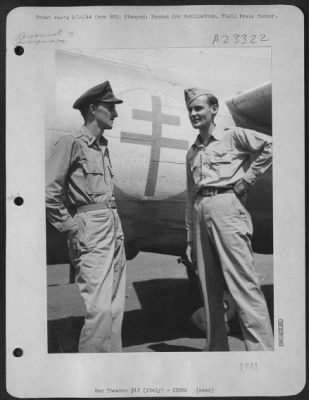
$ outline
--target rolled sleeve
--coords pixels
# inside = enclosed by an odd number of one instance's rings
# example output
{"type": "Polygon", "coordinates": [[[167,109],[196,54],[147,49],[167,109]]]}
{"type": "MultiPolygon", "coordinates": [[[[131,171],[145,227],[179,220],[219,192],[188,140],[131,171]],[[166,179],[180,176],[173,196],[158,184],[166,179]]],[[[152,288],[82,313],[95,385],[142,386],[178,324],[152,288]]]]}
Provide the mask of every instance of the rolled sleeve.
{"type": "Polygon", "coordinates": [[[245,151],[249,154],[255,153],[257,156],[248,169],[245,174],[243,179],[251,185],[255,184],[257,178],[265,172],[272,164],[272,138],[269,136],[255,131],[244,129],[238,129],[234,131],[235,139],[237,143],[238,147],[245,151]]]}

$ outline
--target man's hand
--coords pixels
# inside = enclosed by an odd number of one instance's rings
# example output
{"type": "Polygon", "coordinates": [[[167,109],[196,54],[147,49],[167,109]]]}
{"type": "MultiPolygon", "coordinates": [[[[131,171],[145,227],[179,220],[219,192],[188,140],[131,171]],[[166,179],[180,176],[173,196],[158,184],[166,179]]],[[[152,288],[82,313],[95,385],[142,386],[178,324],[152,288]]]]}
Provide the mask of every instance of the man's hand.
{"type": "Polygon", "coordinates": [[[236,183],[233,187],[233,189],[239,199],[243,205],[245,205],[247,201],[248,191],[250,187],[250,184],[244,180],[242,179],[236,182],[236,183]]]}
{"type": "Polygon", "coordinates": [[[69,254],[71,261],[78,257],[80,253],[80,245],[78,235],[78,231],[79,230],[76,229],[68,231],[67,235],[67,239],[68,247],[69,254]]]}
{"type": "Polygon", "coordinates": [[[191,242],[189,242],[187,243],[186,254],[187,258],[191,264],[192,262],[193,264],[194,259],[193,261],[193,247],[191,242]]]}

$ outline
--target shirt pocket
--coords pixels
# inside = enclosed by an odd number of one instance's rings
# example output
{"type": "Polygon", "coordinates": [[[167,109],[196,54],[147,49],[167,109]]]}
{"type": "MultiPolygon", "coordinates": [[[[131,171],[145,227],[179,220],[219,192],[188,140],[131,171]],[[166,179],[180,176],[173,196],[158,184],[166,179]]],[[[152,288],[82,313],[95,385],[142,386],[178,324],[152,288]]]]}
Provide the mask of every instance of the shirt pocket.
{"type": "Polygon", "coordinates": [[[106,187],[103,166],[98,161],[94,161],[86,160],[83,164],[83,169],[85,177],[85,189],[87,193],[92,194],[102,194],[106,191],[106,187]]]}
{"type": "Polygon", "coordinates": [[[230,178],[232,174],[232,155],[229,153],[211,153],[210,156],[210,162],[212,167],[220,178],[230,178]]]}
{"type": "Polygon", "coordinates": [[[200,182],[201,178],[201,170],[200,166],[196,165],[191,165],[190,169],[191,171],[191,175],[193,178],[194,183],[197,184],[200,182]]]}

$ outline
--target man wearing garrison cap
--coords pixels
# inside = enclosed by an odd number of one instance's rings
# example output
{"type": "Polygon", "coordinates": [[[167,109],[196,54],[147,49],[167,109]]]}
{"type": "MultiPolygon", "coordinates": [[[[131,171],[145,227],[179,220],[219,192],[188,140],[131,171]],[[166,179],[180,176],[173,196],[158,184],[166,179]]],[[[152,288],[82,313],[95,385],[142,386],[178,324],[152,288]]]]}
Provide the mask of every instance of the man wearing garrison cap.
{"type": "Polygon", "coordinates": [[[112,129],[114,119],[118,116],[115,105],[123,102],[114,96],[109,82],[107,81],[88,90],[75,101],[73,107],[81,112],[84,119],[84,124],[76,135],[64,135],[56,144],[53,152],[47,163],[46,198],[47,218],[54,227],[67,235],[68,247],[71,262],[75,269],[76,281],[85,304],[86,312],[84,324],[79,338],[79,352],[120,352],[122,348],[121,341],[121,329],[124,309],[126,265],[123,233],[114,198],[112,165],[110,159],[107,140],[104,136],[105,129],[112,129]]]}
{"type": "Polygon", "coordinates": [[[185,100],[193,128],[198,130],[199,134],[187,154],[186,164],[187,168],[187,191],[186,214],[187,238],[187,258],[196,263],[203,296],[206,324],[206,342],[205,351],[228,351],[229,347],[225,324],[223,296],[225,283],[236,305],[246,349],[254,351],[273,350],[273,335],[267,307],[255,270],[251,242],[253,231],[251,217],[245,206],[247,192],[255,182],[257,177],[262,174],[272,165],[272,142],[269,136],[253,131],[235,127],[225,130],[216,126],[215,119],[219,106],[217,98],[206,90],[195,88],[185,90],[185,100]]]}

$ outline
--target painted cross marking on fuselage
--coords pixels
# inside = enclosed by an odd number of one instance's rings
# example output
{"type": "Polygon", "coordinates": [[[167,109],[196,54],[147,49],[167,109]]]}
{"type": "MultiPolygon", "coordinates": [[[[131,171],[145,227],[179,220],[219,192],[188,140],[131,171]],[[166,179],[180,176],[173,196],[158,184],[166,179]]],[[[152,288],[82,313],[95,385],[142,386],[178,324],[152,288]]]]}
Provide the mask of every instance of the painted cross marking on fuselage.
{"type": "Polygon", "coordinates": [[[161,147],[187,150],[189,145],[188,141],[162,137],[162,125],[164,124],[178,126],[180,125],[180,117],[173,115],[162,114],[162,106],[160,97],[156,96],[152,96],[152,110],[148,111],[136,109],[131,110],[133,119],[153,122],[152,123],[152,135],[139,134],[127,132],[121,132],[121,142],[149,145],[151,146],[151,153],[145,191],[144,195],[150,197],[154,196],[157,181],[161,147]]]}

